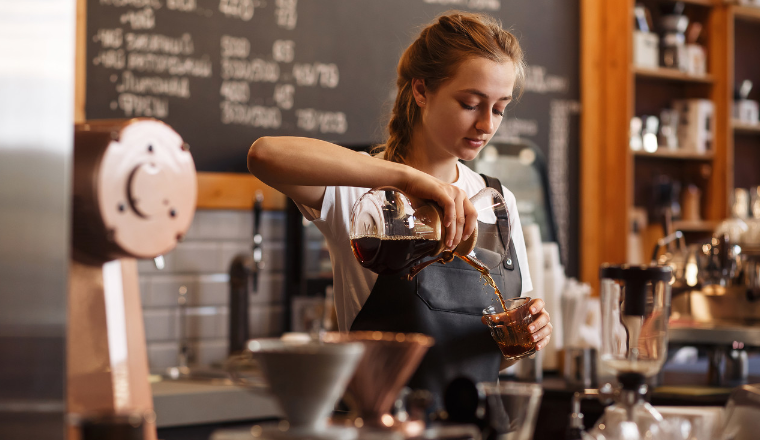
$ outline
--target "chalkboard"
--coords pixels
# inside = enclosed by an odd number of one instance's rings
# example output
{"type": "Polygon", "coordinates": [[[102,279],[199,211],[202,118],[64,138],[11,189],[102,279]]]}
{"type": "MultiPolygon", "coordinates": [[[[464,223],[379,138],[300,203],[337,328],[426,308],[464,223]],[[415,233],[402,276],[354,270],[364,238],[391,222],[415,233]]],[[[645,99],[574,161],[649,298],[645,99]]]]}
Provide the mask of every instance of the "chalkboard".
{"type": "Polygon", "coordinates": [[[359,149],[382,141],[395,93],[396,66],[398,58],[424,25],[451,8],[492,14],[519,37],[529,66],[525,93],[519,102],[510,105],[507,116],[494,140],[516,137],[528,138],[544,150],[549,162],[550,181],[561,241],[573,248],[575,221],[569,211],[577,206],[579,34],[579,2],[568,0],[89,0],[87,7],[87,81],[86,118],[91,119],[149,116],[167,121],[189,144],[198,170],[246,172],[246,150],[256,138],[267,135],[292,135],[316,137],[359,149]]]}

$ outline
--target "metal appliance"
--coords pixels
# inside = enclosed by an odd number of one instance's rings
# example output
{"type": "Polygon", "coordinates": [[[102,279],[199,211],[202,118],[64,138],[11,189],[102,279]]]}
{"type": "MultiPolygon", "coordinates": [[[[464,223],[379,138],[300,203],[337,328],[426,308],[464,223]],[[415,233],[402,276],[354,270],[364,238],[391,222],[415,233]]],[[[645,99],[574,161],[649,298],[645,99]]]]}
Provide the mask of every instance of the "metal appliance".
{"type": "MultiPolygon", "coordinates": [[[[194,163],[187,145],[177,133],[164,123],[147,119],[94,121],[76,126],[74,158],[72,252],[69,274],[67,354],[67,413],[86,417],[93,415],[135,413],[145,415],[145,439],[156,439],[152,397],[148,377],[148,366],[136,258],[155,258],[173,249],[189,228],[195,211],[197,188],[194,163]]],[[[80,438],[75,426],[69,430],[69,439],[80,438]]]]}

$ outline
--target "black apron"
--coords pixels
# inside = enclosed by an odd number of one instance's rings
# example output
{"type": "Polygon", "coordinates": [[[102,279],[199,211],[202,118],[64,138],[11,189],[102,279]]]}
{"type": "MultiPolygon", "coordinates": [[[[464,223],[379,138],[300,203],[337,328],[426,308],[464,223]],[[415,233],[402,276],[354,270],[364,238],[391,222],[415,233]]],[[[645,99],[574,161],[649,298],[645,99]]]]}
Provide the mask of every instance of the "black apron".
{"type": "MultiPolygon", "coordinates": [[[[393,274],[379,276],[367,300],[352,324],[351,331],[380,331],[427,334],[435,339],[435,345],[428,350],[419,367],[408,383],[412,389],[427,389],[433,394],[435,410],[442,408],[442,396],[447,385],[455,378],[466,377],[475,382],[492,382],[497,380],[502,354],[490,334],[489,328],[481,321],[482,311],[490,305],[502,310],[491,286],[485,286],[480,274],[476,269],[458,258],[446,264],[434,263],[423,270],[411,281],[407,281],[408,270],[393,274]]],[[[478,223],[478,236],[475,253],[488,267],[504,298],[521,297],[522,282],[514,245],[509,238],[509,218],[505,215],[498,218],[496,224],[478,223]],[[507,245],[508,251],[502,252],[507,245]]],[[[482,174],[486,184],[502,193],[500,181],[482,174]]]]}

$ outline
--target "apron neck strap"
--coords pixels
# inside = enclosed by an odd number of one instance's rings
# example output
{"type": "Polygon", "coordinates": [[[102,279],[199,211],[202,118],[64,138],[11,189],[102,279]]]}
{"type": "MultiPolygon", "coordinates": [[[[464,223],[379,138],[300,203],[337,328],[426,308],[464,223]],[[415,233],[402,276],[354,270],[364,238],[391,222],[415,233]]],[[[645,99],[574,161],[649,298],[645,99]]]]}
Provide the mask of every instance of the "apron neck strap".
{"type": "MultiPolygon", "coordinates": [[[[514,270],[514,263],[512,260],[511,252],[510,248],[511,228],[508,211],[505,209],[495,213],[497,217],[497,224],[500,236],[505,252],[503,263],[504,267],[509,270],[514,270]]],[[[504,197],[500,181],[496,178],[484,174],[480,174],[487,186],[496,190],[504,197]]]]}

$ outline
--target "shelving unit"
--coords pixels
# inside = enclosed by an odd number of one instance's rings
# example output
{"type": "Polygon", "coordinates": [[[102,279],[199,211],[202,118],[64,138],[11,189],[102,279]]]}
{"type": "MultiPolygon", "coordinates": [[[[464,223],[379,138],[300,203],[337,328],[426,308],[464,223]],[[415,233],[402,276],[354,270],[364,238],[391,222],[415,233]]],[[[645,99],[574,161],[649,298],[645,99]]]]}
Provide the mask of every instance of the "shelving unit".
{"type": "Polygon", "coordinates": [[[671,150],[666,147],[660,147],[655,152],[637,151],[632,153],[638,158],[672,159],[677,160],[709,161],[712,161],[714,155],[711,151],[704,153],[698,153],[680,150],[671,150]]]}
{"type": "Polygon", "coordinates": [[[735,133],[754,134],[760,135],[760,123],[754,124],[748,124],[741,121],[732,120],[732,126],[735,133]]]}
{"type": "Polygon", "coordinates": [[[698,83],[711,84],[713,83],[713,78],[711,74],[701,75],[693,75],[670,68],[648,69],[635,67],[633,70],[637,77],[677,81],[698,83]]]}
{"type": "MultiPolygon", "coordinates": [[[[734,15],[739,11],[742,17],[760,18],[756,11],[725,4],[722,0],[687,0],[685,14],[693,21],[702,22],[703,30],[699,42],[707,51],[707,75],[695,76],[672,69],[642,69],[633,65],[634,0],[623,2],[608,2],[604,0],[585,0],[582,4],[581,42],[583,54],[581,80],[583,115],[581,123],[581,170],[581,228],[582,258],[580,271],[582,280],[596,286],[599,266],[603,263],[625,263],[628,257],[627,238],[631,227],[630,218],[635,208],[650,206],[655,176],[666,175],[683,185],[694,184],[700,189],[701,220],[688,222],[674,221],[674,228],[686,232],[689,239],[702,239],[728,214],[729,193],[734,184],[733,132],[742,130],[730,124],[734,77],[734,15]],[[659,149],[653,153],[631,151],[628,145],[630,120],[633,116],[659,115],[660,110],[670,106],[674,99],[710,99],[715,106],[715,130],[711,150],[704,154],[675,150],[659,149]]],[[[662,236],[662,225],[649,208],[649,225],[642,233],[643,255],[650,255],[655,241],[662,236]]],[[[670,0],[640,0],[652,11],[656,25],[659,5],[670,0]]]]}

